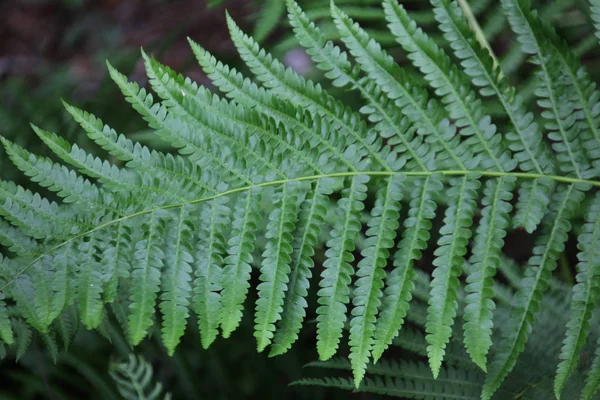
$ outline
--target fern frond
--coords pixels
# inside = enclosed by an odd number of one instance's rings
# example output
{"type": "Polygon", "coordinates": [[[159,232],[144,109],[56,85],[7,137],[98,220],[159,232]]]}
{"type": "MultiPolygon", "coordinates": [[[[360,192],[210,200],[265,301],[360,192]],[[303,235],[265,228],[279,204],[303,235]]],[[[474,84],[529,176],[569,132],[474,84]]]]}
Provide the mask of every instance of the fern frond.
{"type": "Polygon", "coordinates": [[[567,380],[577,366],[581,349],[584,344],[589,330],[591,316],[600,295],[600,267],[596,261],[600,258],[600,196],[596,195],[585,216],[586,223],[583,227],[583,233],[578,236],[579,259],[577,279],[577,284],[573,287],[570,316],[566,334],[560,356],[561,361],[558,367],[554,388],[557,398],[559,398],[567,380]]]}
{"type": "MultiPolygon", "coordinates": [[[[432,398],[448,400],[459,399],[474,399],[478,394],[479,386],[469,384],[463,385],[461,381],[472,382],[477,378],[475,374],[449,368],[442,370],[439,382],[432,378],[428,368],[419,368],[419,364],[412,365],[407,363],[403,372],[394,377],[386,376],[377,376],[365,379],[356,391],[386,395],[395,397],[415,399],[426,398],[432,398]]],[[[292,383],[296,385],[312,385],[349,390],[355,389],[350,379],[342,378],[305,378],[292,383]]]]}
{"type": "Polygon", "coordinates": [[[336,353],[342,333],[342,329],[346,320],[346,305],[349,301],[350,291],[349,285],[354,271],[350,263],[355,259],[351,252],[355,250],[355,242],[361,229],[360,214],[364,207],[363,201],[366,197],[368,176],[358,175],[351,178],[349,187],[345,188],[342,193],[342,198],[338,201],[336,212],[338,217],[330,234],[331,238],[327,243],[326,259],[323,263],[323,271],[321,277],[317,312],[318,316],[317,349],[321,360],[326,360],[330,358],[336,353]]]}
{"type": "Polygon", "coordinates": [[[166,237],[166,219],[169,217],[158,210],[149,215],[147,221],[142,222],[140,228],[143,236],[135,245],[135,250],[133,258],[133,265],[131,276],[137,283],[131,288],[128,322],[130,342],[135,345],[142,341],[153,322],[154,309],[161,280],[161,272],[163,268],[165,255],[162,249],[162,244],[166,237]]]}
{"type": "Polygon", "coordinates": [[[492,344],[493,311],[495,307],[493,299],[494,295],[494,277],[499,264],[503,245],[509,223],[509,215],[512,208],[510,202],[515,184],[515,179],[508,177],[489,180],[484,191],[482,217],[476,232],[473,247],[473,255],[470,260],[472,267],[467,280],[464,316],[464,341],[467,351],[479,367],[486,371],[486,356],[492,344]]]}
{"type": "Polygon", "coordinates": [[[152,366],[144,359],[140,356],[130,354],[128,360],[120,363],[116,362],[111,363],[109,370],[110,375],[117,385],[117,389],[122,397],[127,400],[156,400],[161,399],[168,400],[171,398],[170,394],[162,395],[163,389],[162,384],[158,382],[153,382],[154,375],[152,366]]]}
{"type": "Polygon", "coordinates": [[[201,335],[202,346],[207,349],[216,338],[220,322],[221,296],[220,292],[223,288],[223,268],[224,264],[223,257],[226,253],[226,244],[225,233],[230,222],[230,210],[227,197],[216,198],[202,207],[200,216],[201,220],[207,222],[197,227],[202,231],[201,239],[198,243],[195,269],[194,292],[194,308],[198,317],[198,325],[201,335]]]}
{"type": "Polygon", "coordinates": [[[482,399],[490,399],[516,363],[518,355],[523,351],[536,314],[539,310],[543,292],[546,290],[552,272],[556,267],[559,254],[563,252],[568,232],[572,229],[569,220],[580,205],[587,187],[575,185],[559,186],[559,191],[554,195],[550,205],[552,213],[547,217],[549,224],[547,230],[539,237],[533,250],[533,255],[529,261],[530,265],[526,271],[519,290],[513,300],[513,307],[510,318],[504,331],[502,340],[499,345],[499,349],[492,361],[482,393],[482,399]]]}
{"type": "Polygon", "coordinates": [[[438,247],[434,253],[436,257],[432,264],[435,266],[431,288],[426,328],[427,334],[426,338],[429,345],[427,350],[429,361],[434,377],[438,377],[445,351],[445,347],[449,340],[452,332],[452,327],[458,306],[457,299],[459,284],[458,278],[462,274],[463,258],[467,251],[467,247],[471,234],[470,228],[472,224],[476,205],[475,201],[480,183],[477,176],[450,179],[451,187],[448,192],[449,201],[444,220],[444,225],[440,231],[441,236],[438,242],[438,247]]]}
{"type": "Polygon", "coordinates": [[[282,314],[271,347],[270,357],[285,353],[297,339],[304,318],[306,314],[305,309],[308,305],[306,298],[309,287],[309,280],[312,276],[311,270],[314,265],[313,256],[324,221],[327,210],[327,196],[331,194],[334,181],[326,179],[321,179],[316,182],[311,192],[302,203],[298,221],[298,228],[294,236],[291,272],[282,314]]]}
{"type": "Polygon", "coordinates": [[[259,278],[261,282],[258,286],[258,299],[256,303],[255,328],[255,336],[257,340],[257,347],[259,352],[263,351],[266,346],[271,343],[276,322],[281,319],[287,284],[289,280],[291,257],[293,252],[292,241],[292,234],[295,229],[298,207],[298,197],[302,192],[298,183],[293,181],[282,185],[281,191],[276,192],[272,199],[275,208],[270,214],[265,236],[267,242],[260,270],[261,274],[259,278]]]}
{"type": "Polygon", "coordinates": [[[376,82],[401,111],[405,115],[416,125],[418,134],[426,136],[434,136],[428,141],[432,144],[430,151],[436,154],[436,166],[443,168],[452,166],[463,170],[469,166],[474,166],[480,161],[473,156],[468,147],[460,144],[455,127],[450,124],[434,99],[429,100],[426,90],[418,85],[410,82],[406,74],[382,48],[376,41],[372,40],[364,30],[334,5],[331,13],[344,42],[361,67],[374,82],[376,82]]]}
{"type": "Polygon", "coordinates": [[[166,149],[161,152],[127,138],[93,115],[65,103],[65,107],[93,143],[109,154],[108,159],[34,125],[37,135],[60,161],[36,155],[4,138],[0,139],[11,161],[33,182],[50,191],[47,199],[9,181],[0,183],[0,342],[13,345],[21,358],[35,328],[53,356],[70,343],[80,323],[109,339],[113,315],[132,345],[139,344],[157,325],[167,353],[172,355],[186,330],[191,309],[196,314],[203,347],[209,347],[220,333],[229,338],[250,308],[254,308],[254,334],[259,352],[270,347],[270,356],[284,354],[298,338],[309,306],[311,280],[320,279],[316,289],[317,349],[321,360],[329,360],[341,348],[345,329],[349,329],[349,361],[335,360],[317,365],[352,371],[355,380],[321,380],[323,384],[409,397],[474,398],[487,368],[482,397],[544,397],[550,381],[547,368],[533,368],[534,363],[554,368],[552,357],[561,353],[554,391],[572,397],[585,385],[584,396],[591,397],[598,387],[598,361],[593,361],[587,385],[576,367],[587,336],[598,336],[593,317],[600,288],[595,260],[600,211],[597,174],[600,156],[598,95],[595,84],[551,27],[540,21],[527,0],[501,0],[511,26],[538,70],[535,92],[549,141],[523,99],[494,61],[490,50],[478,42],[482,34],[466,1],[432,0],[434,10],[425,23],[437,21],[458,61],[454,62],[436,37],[417,26],[425,12],[414,13],[390,0],[376,13],[369,7],[370,18],[384,19],[413,64],[406,69],[343,9],[361,21],[358,9],[317,1],[306,14],[294,0],[286,0],[296,38],[343,96],[358,95],[351,108],[319,85],[285,67],[227,17],[233,41],[256,83],[189,40],[196,58],[221,95],[201,86],[142,52],[151,90],[142,88],[109,65],[110,76],[166,149]],[[580,245],[578,275],[570,313],[563,301],[569,285],[551,277],[572,229],[580,245]],[[533,255],[522,270],[503,256],[504,238],[512,227],[535,233],[533,255]],[[429,362],[410,363],[372,365],[391,344],[429,362]],[[334,20],[321,30],[309,18],[329,6],[334,20]],[[556,347],[562,324],[569,319],[562,350],[556,347]],[[257,304],[247,302],[253,284],[257,284],[257,304]],[[502,117],[501,135],[490,115],[502,117]],[[343,45],[330,42],[334,28],[343,45]],[[488,110],[481,99],[495,97],[488,110]],[[436,218],[437,207],[444,208],[444,218],[436,218]],[[317,264],[320,278],[311,276],[317,264]]]}
{"type": "Polygon", "coordinates": [[[12,345],[15,340],[13,331],[4,299],[5,299],[4,295],[0,295],[0,340],[8,345],[12,345]]]}
{"type": "Polygon", "coordinates": [[[594,359],[588,373],[586,380],[585,386],[582,391],[581,400],[592,400],[595,395],[598,391],[600,387],[600,340],[599,338],[596,348],[594,359]]]}
{"type": "Polygon", "coordinates": [[[164,264],[166,268],[161,277],[162,289],[160,308],[163,316],[162,327],[162,340],[167,350],[168,354],[172,355],[184,332],[189,313],[188,308],[192,290],[191,286],[193,257],[193,243],[192,239],[196,228],[191,220],[191,215],[192,210],[188,207],[182,206],[177,214],[167,221],[166,229],[164,264]]]}
{"type": "Polygon", "coordinates": [[[482,168],[502,171],[508,171],[514,169],[516,165],[509,152],[505,149],[497,130],[490,117],[485,114],[482,104],[471,88],[467,76],[455,66],[445,52],[430,38],[423,32],[409,16],[405,9],[395,0],[385,0],[383,6],[390,29],[399,42],[408,53],[414,65],[420,69],[426,79],[441,99],[451,119],[455,120],[455,124],[460,130],[460,134],[467,137],[466,143],[475,155],[482,154],[482,168]]]}
{"type": "Polygon", "coordinates": [[[244,34],[227,13],[227,20],[232,40],[236,46],[241,57],[260,81],[273,93],[296,103],[302,104],[310,110],[330,120],[334,127],[342,130],[347,142],[347,146],[355,145],[356,159],[361,159],[366,156],[375,164],[373,170],[381,168],[389,170],[389,164],[379,156],[380,149],[377,142],[367,142],[365,138],[367,129],[363,121],[340,102],[334,99],[323,90],[321,86],[305,80],[290,68],[286,69],[280,62],[268,54],[250,37],[244,34]]]}
{"type": "Polygon", "coordinates": [[[248,292],[251,269],[252,255],[255,245],[255,235],[260,217],[256,209],[256,205],[260,200],[261,195],[259,191],[254,192],[249,190],[235,201],[231,236],[228,242],[228,254],[224,261],[221,319],[220,324],[223,335],[226,339],[237,328],[242,316],[243,303],[248,292]]]}
{"type": "Polygon", "coordinates": [[[371,216],[366,234],[365,248],[361,251],[362,259],[358,264],[356,275],[358,279],[354,284],[352,318],[350,322],[350,359],[352,363],[356,387],[362,381],[374,342],[375,322],[383,291],[385,273],[384,268],[390,255],[389,249],[393,247],[397,229],[399,225],[398,221],[400,214],[404,176],[397,175],[382,181],[376,196],[376,202],[371,212],[371,216]]]}
{"type": "Polygon", "coordinates": [[[442,190],[442,184],[437,177],[429,177],[423,180],[414,181],[414,190],[410,195],[410,202],[408,216],[404,223],[404,228],[402,239],[398,244],[398,249],[394,255],[394,269],[388,276],[386,280],[386,287],[374,332],[373,359],[376,362],[398,334],[406,316],[414,287],[415,273],[413,266],[414,262],[421,258],[422,252],[426,249],[432,226],[430,221],[434,218],[437,205],[433,198],[436,192],[442,190]]]}
{"type": "Polygon", "coordinates": [[[531,15],[529,0],[502,0],[502,4],[513,30],[517,33],[523,51],[533,56],[532,61],[539,66],[538,83],[536,94],[539,99],[538,104],[545,110],[541,115],[547,120],[546,127],[550,139],[554,141],[552,146],[558,154],[557,158],[560,169],[565,173],[573,173],[579,177],[586,174],[586,170],[590,167],[586,163],[587,156],[583,152],[583,148],[578,142],[578,126],[575,122],[576,117],[574,105],[561,78],[563,69],[559,66],[560,62],[557,52],[542,36],[543,28],[538,25],[538,20],[531,15]]]}
{"type": "MultiPolygon", "coordinates": [[[[459,58],[464,72],[471,77],[471,82],[479,88],[480,96],[497,96],[514,132],[508,132],[504,135],[508,148],[512,151],[522,170],[535,172],[541,174],[554,172],[552,156],[547,144],[542,139],[541,131],[532,113],[528,112],[522,98],[510,84],[500,68],[496,67],[493,59],[488,50],[481,46],[463,15],[463,11],[456,3],[449,0],[433,0],[434,10],[439,25],[457,58],[459,58]]],[[[530,233],[534,231],[541,221],[546,211],[550,198],[549,194],[552,189],[552,182],[542,179],[522,183],[520,191],[520,200],[517,204],[517,212],[513,220],[514,227],[523,227],[530,233]]]]}
{"type": "Polygon", "coordinates": [[[255,24],[255,28],[253,32],[253,36],[257,42],[261,42],[268,37],[271,32],[276,29],[282,16],[283,16],[285,9],[285,3],[280,0],[267,0],[260,13],[255,24]]]}

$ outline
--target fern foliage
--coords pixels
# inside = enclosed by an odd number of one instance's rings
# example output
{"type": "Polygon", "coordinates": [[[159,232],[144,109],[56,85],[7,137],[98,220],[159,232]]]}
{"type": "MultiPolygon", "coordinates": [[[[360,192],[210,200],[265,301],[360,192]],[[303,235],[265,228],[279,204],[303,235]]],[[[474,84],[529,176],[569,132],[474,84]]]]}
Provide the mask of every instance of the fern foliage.
{"type": "Polygon", "coordinates": [[[109,370],[110,375],[117,385],[118,390],[123,399],[130,400],[136,399],[141,400],[155,400],[162,399],[167,400],[172,398],[170,394],[163,394],[162,384],[154,382],[153,368],[143,357],[130,354],[129,359],[123,362],[115,362],[111,363],[109,370]]]}
{"type": "MultiPolygon", "coordinates": [[[[429,388],[431,397],[472,398],[474,392],[483,399],[502,394],[504,381],[513,379],[530,347],[529,339],[546,301],[558,302],[547,294],[561,288],[552,278],[570,235],[578,236],[578,274],[560,355],[553,389],[557,397],[572,387],[571,380],[579,376],[580,353],[585,346],[597,347],[580,396],[590,400],[600,387],[600,348],[592,339],[600,285],[599,257],[600,99],[595,83],[557,33],[532,10],[527,0],[501,0],[501,5],[519,44],[536,68],[537,116],[509,80],[457,1],[432,0],[433,13],[447,46],[421,28],[411,13],[395,0],[384,0],[378,14],[389,24],[389,35],[405,52],[407,61],[402,65],[355,20],[350,9],[331,4],[330,13],[342,43],[333,43],[294,0],[286,1],[293,34],[333,85],[363,99],[360,109],[352,108],[318,84],[287,68],[227,16],[232,40],[253,79],[225,64],[190,39],[193,54],[218,91],[213,93],[142,52],[150,87],[144,89],[108,64],[110,76],[152,131],[173,151],[162,152],[133,141],[92,114],[66,103],[65,108],[100,151],[84,149],[34,125],[33,130],[56,157],[42,157],[1,137],[6,155],[25,176],[51,194],[46,198],[8,181],[0,181],[0,342],[24,352],[35,329],[53,352],[70,338],[67,321],[79,320],[85,328],[100,330],[109,314],[115,314],[133,346],[157,330],[168,353],[173,354],[189,325],[197,326],[205,349],[219,337],[229,338],[252,308],[257,350],[280,356],[292,346],[312,309],[316,315],[316,349],[322,365],[352,370],[354,380],[303,381],[337,387],[366,389],[408,397],[429,388]],[[522,276],[503,255],[504,237],[515,228],[534,235],[535,244],[522,276]],[[402,341],[427,364],[377,364],[388,347],[402,341]],[[506,119],[494,118],[488,108],[488,97],[497,103],[506,119]],[[350,350],[349,362],[333,358],[347,342],[350,350]],[[451,386],[452,376],[477,382],[463,387],[451,386]],[[494,277],[501,270],[514,289],[494,277]],[[316,304],[308,304],[309,292],[316,291],[316,304]],[[424,265],[426,252],[432,253],[431,265],[424,265]],[[374,371],[385,378],[364,377],[374,371]]],[[[132,366],[136,376],[145,374],[143,366],[132,366]]],[[[597,23],[598,5],[592,2],[592,14],[597,23]]]]}

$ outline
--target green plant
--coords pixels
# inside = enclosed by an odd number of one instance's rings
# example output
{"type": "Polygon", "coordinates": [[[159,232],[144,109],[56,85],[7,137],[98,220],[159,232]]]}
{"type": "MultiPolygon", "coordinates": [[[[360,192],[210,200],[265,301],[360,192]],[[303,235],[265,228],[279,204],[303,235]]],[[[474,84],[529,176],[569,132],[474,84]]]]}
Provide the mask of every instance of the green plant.
{"type": "MultiPolygon", "coordinates": [[[[433,378],[430,370],[425,362],[421,361],[427,355],[427,344],[423,330],[426,319],[426,309],[428,280],[422,275],[416,279],[418,293],[406,317],[408,323],[392,343],[395,353],[400,354],[399,360],[383,359],[376,364],[368,364],[365,379],[357,389],[352,381],[344,376],[323,377],[323,372],[314,378],[304,378],[297,381],[293,385],[327,387],[406,398],[465,399],[478,398],[485,380],[485,374],[470,360],[461,343],[464,337],[460,324],[455,324],[443,366],[437,379],[433,378]]],[[[553,397],[553,381],[556,364],[569,316],[569,306],[564,300],[570,289],[555,278],[549,280],[550,288],[542,300],[547,306],[539,313],[533,326],[532,335],[513,370],[497,393],[499,399],[548,399],[553,397]]],[[[522,270],[510,261],[504,259],[500,266],[500,275],[508,284],[495,283],[497,306],[495,317],[499,332],[494,333],[496,339],[502,334],[510,312],[511,301],[522,277],[522,270]]],[[[576,399],[585,383],[584,370],[578,367],[563,390],[563,398],[576,399]]],[[[351,363],[342,357],[325,361],[317,361],[307,365],[324,371],[346,371],[351,369],[351,363]]],[[[594,341],[588,341],[582,350],[583,355],[593,353],[594,341]]],[[[591,334],[595,339],[600,333],[595,319],[591,334]]],[[[465,297],[459,295],[459,305],[464,305],[465,297]]],[[[460,307],[458,319],[464,318],[460,307]]]]}
{"type": "MultiPolygon", "coordinates": [[[[254,323],[259,352],[270,346],[270,355],[284,354],[296,340],[306,314],[309,283],[317,258],[320,272],[317,314],[317,350],[322,361],[332,358],[338,350],[349,311],[350,358],[356,387],[362,382],[369,360],[377,361],[401,330],[414,293],[417,261],[436,242],[425,327],[426,353],[434,378],[439,376],[457,314],[459,297],[464,290],[464,345],[471,359],[486,373],[481,397],[489,400],[518,363],[573,225],[580,247],[578,274],[554,390],[559,397],[569,376],[576,370],[600,292],[599,239],[600,195],[591,191],[599,186],[599,97],[594,83],[552,28],[539,19],[526,0],[502,0],[503,7],[523,49],[537,67],[538,117],[531,112],[466,21],[459,6],[449,0],[432,0],[435,15],[458,63],[414,23],[404,8],[393,0],[385,0],[382,5],[392,33],[437,97],[430,97],[428,89],[410,78],[384,49],[337,7],[332,6],[333,19],[349,54],[329,41],[293,1],[287,2],[296,37],[335,86],[357,91],[365,102],[360,115],[315,84],[288,70],[228,19],[232,38],[242,58],[262,87],[220,62],[194,42],[190,44],[203,70],[230,100],[222,99],[143,54],[151,85],[161,101],[108,65],[112,78],[157,135],[181,153],[175,156],[150,149],[121,136],[94,116],[65,103],[65,107],[93,141],[111,155],[112,164],[34,125],[35,132],[62,161],[81,173],[34,154],[2,137],[2,142],[11,161],[32,180],[61,198],[60,205],[7,182],[0,182],[0,241],[7,251],[0,261],[0,338],[9,345],[23,343],[32,325],[54,348],[64,310],[75,310],[85,328],[97,329],[106,317],[105,307],[112,308],[133,346],[141,342],[155,323],[155,306],[160,307],[160,335],[168,353],[173,354],[194,311],[205,348],[220,334],[228,338],[240,322],[254,267],[260,271],[254,323]],[[503,239],[511,229],[522,229],[534,235],[535,245],[489,363],[493,340],[496,271],[502,264],[503,239]],[[496,126],[486,111],[488,97],[493,97],[504,111],[507,122],[496,126]],[[443,209],[444,220],[438,234],[431,229],[443,209]]],[[[590,399],[600,386],[600,353],[598,349],[581,396],[590,399]]]]}
{"type": "Polygon", "coordinates": [[[110,365],[110,374],[117,385],[120,395],[127,400],[153,400],[162,399],[167,400],[171,399],[170,393],[163,395],[162,384],[154,382],[154,375],[152,367],[148,362],[141,357],[136,356],[132,354],[126,362],[115,362],[110,365]]]}

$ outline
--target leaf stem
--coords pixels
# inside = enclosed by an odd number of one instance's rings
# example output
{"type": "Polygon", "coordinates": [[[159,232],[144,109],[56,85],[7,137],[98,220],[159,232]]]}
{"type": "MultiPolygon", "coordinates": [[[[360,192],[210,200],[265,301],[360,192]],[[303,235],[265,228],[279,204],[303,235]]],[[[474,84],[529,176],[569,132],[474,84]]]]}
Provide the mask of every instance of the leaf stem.
{"type": "Polygon", "coordinates": [[[500,64],[494,52],[474,14],[468,1],[469,0],[457,0],[459,5],[462,10],[464,15],[476,36],[477,39],[482,46],[488,50],[494,62],[494,69],[498,68],[500,64]]]}
{"type": "Polygon", "coordinates": [[[351,171],[305,176],[296,178],[284,179],[253,184],[225,191],[217,194],[180,203],[167,205],[141,211],[120,217],[102,224],[88,231],[79,234],[55,246],[40,254],[5,284],[0,289],[0,293],[13,283],[32,266],[44,256],[57,250],[71,242],[122,221],[153,213],[162,210],[175,209],[181,207],[203,203],[221,197],[235,194],[258,188],[269,187],[286,184],[291,181],[312,181],[325,178],[345,178],[361,175],[385,177],[397,175],[404,175],[408,177],[427,177],[435,175],[450,176],[478,175],[482,177],[503,177],[512,176],[519,179],[551,179],[557,182],[572,184],[581,184],[600,188],[600,181],[563,176],[532,173],[516,172],[490,171],[460,170],[441,170],[439,171],[413,171],[409,172],[393,171],[351,171]]]}

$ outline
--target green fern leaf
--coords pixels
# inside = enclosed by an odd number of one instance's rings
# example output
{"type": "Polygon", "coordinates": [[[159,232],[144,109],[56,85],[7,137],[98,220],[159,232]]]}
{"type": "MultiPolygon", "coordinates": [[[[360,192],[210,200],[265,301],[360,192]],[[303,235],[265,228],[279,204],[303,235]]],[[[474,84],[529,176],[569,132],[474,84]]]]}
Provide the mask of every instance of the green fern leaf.
{"type": "Polygon", "coordinates": [[[468,137],[467,142],[475,155],[483,153],[482,160],[482,168],[503,171],[513,170],[516,166],[509,152],[505,149],[495,126],[492,122],[490,117],[485,115],[481,101],[471,89],[467,76],[455,66],[445,52],[417,26],[402,6],[395,0],[387,0],[382,4],[391,30],[399,42],[408,53],[414,65],[420,69],[426,79],[440,97],[450,117],[455,120],[455,124],[460,130],[461,135],[468,137]]]}
{"type": "Polygon", "coordinates": [[[194,286],[194,308],[198,317],[198,323],[203,347],[207,349],[217,337],[220,322],[221,298],[220,292],[223,288],[222,284],[224,263],[223,257],[226,253],[226,244],[225,233],[230,222],[230,210],[227,204],[229,199],[225,197],[218,197],[203,207],[200,216],[201,220],[208,223],[198,226],[202,233],[197,249],[194,286]]]}
{"type": "Polygon", "coordinates": [[[470,260],[471,270],[467,279],[464,319],[464,339],[465,347],[475,363],[485,371],[486,367],[486,356],[492,344],[493,311],[495,307],[493,299],[494,295],[494,277],[499,264],[506,231],[509,223],[509,215],[512,208],[510,202],[515,184],[515,179],[510,177],[488,180],[484,193],[482,216],[475,236],[473,248],[473,255],[470,260]]]}
{"type": "Polygon", "coordinates": [[[430,151],[436,154],[436,165],[443,166],[456,166],[461,169],[475,165],[480,161],[472,155],[467,147],[459,143],[459,138],[456,134],[456,128],[450,125],[436,101],[432,99],[428,101],[428,95],[424,88],[411,84],[405,73],[381,47],[378,43],[370,38],[367,33],[356,24],[338,8],[333,5],[332,12],[335,22],[344,42],[361,67],[373,81],[377,83],[386,94],[417,127],[417,131],[420,135],[433,136],[430,141],[432,145],[430,151]]]}
{"type": "Polygon", "coordinates": [[[255,336],[257,340],[257,347],[259,352],[263,351],[267,345],[271,343],[276,322],[281,319],[281,315],[290,274],[293,248],[291,244],[293,238],[292,233],[295,229],[298,207],[298,198],[302,191],[296,182],[292,181],[281,186],[281,192],[277,191],[271,200],[275,206],[274,210],[270,214],[265,236],[267,240],[266,248],[262,255],[263,259],[260,270],[261,274],[259,278],[261,282],[258,286],[258,299],[256,303],[255,324],[255,336]]]}
{"type": "Polygon", "coordinates": [[[578,237],[579,242],[578,247],[580,251],[578,257],[580,261],[578,265],[577,283],[573,288],[570,316],[566,334],[560,356],[561,361],[558,367],[554,388],[557,398],[559,398],[567,380],[577,367],[580,351],[584,344],[590,325],[590,321],[595,305],[600,297],[600,266],[594,261],[600,259],[600,196],[596,194],[585,218],[586,222],[583,228],[583,233],[578,237]]]}
{"type": "Polygon", "coordinates": [[[332,192],[333,181],[329,179],[321,179],[316,182],[312,191],[302,203],[298,221],[298,226],[293,243],[292,264],[290,278],[281,316],[271,347],[270,356],[276,356],[285,353],[297,339],[306,313],[305,309],[308,305],[306,299],[309,287],[309,279],[312,275],[311,270],[314,265],[313,257],[327,210],[328,197],[332,192]]]}
{"type": "Polygon", "coordinates": [[[360,214],[364,207],[363,202],[366,197],[368,177],[363,175],[352,176],[349,187],[343,190],[342,197],[338,202],[336,213],[338,217],[330,234],[331,238],[327,243],[326,261],[322,264],[324,269],[321,276],[317,314],[318,314],[317,349],[321,360],[326,360],[332,357],[337,351],[343,328],[346,321],[346,305],[349,301],[350,291],[349,286],[353,272],[351,263],[354,259],[352,252],[355,248],[355,242],[361,229],[360,214]]]}
{"type": "Polygon", "coordinates": [[[548,229],[536,242],[528,268],[513,301],[513,308],[502,339],[498,345],[499,349],[492,361],[482,393],[482,399],[487,400],[494,394],[516,363],[518,355],[523,351],[536,314],[539,309],[542,296],[547,287],[552,272],[556,267],[559,254],[564,250],[567,234],[571,228],[569,220],[582,201],[586,186],[569,185],[559,187],[559,191],[555,195],[550,205],[552,213],[547,217],[549,222],[548,229]]]}
{"type": "Polygon", "coordinates": [[[103,281],[101,265],[98,261],[98,257],[102,250],[101,246],[102,240],[97,234],[91,234],[87,240],[82,240],[77,247],[78,253],[78,277],[77,288],[79,312],[82,322],[88,329],[93,329],[99,326],[101,322],[104,310],[102,298],[103,286],[103,281]]]}
{"type": "Polygon", "coordinates": [[[186,322],[189,315],[188,306],[189,306],[192,289],[190,284],[192,280],[193,246],[192,238],[195,227],[191,221],[189,207],[182,206],[179,211],[177,216],[168,220],[166,228],[165,249],[165,254],[164,258],[165,270],[162,274],[162,291],[160,307],[163,316],[162,329],[162,340],[167,350],[168,354],[172,355],[185,330],[186,322]]]}
{"type": "Polygon", "coordinates": [[[598,391],[600,387],[600,340],[598,340],[598,344],[596,346],[595,356],[587,376],[585,386],[582,391],[581,400],[592,400],[594,396],[598,391]]]}
{"type": "Polygon", "coordinates": [[[2,295],[0,295],[0,340],[9,345],[13,344],[15,340],[13,331],[4,299],[6,298],[2,295]]]}
{"type": "Polygon", "coordinates": [[[410,196],[409,217],[405,220],[402,239],[398,244],[398,249],[394,255],[394,269],[388,276],[386,280],[386,288],[375,328],[373,349],[372,351],[374,362],[378,361],[384,352],[398,334],[406,316],[412,296],[416,274],[413,268],[413,263],[421,257],[421,252],[426,249],[430,231],[432,227],[431,221],[435,216],[437,205],[432,198],[436,192],[442,190],[442,184],[436,176],[413,182],[414,188],[410,196]]]}
{"type": "Polygon", "coordinates": [[[161,247],[165,237],[165,219],[168,217],[159,211],[153,211],[141,225],[143,236],[135,245],[134,257],[131,278],[136,281],[136,285],[131,289],[128,322],[130,342],[134,345],[140,343],[147,333],[148,328],[152,326],[153,322],[154,309],[158,292],[160,287],[162,269],[165,255],[161,247]]]}
{"type": "Polygon", "coordinates": [[[260,192],[254,193],[250,190],[238,197],[234,207],[233,224],[230,238],[228,242],[228,256],[224,259],[222,301],[221,320],[220,324],[224,338],[228,338],[237,327],[242,317],[243,304],[250,286],[249,280],[251,271],[252,253],[254,249],[255,234],[260,216],[255,208],[260,200],[260,192]]]}
{"type": "Polygon", "coordinates": [[[356,387],[362,381],[374,342],[375,323],[383,292],[385,272],[384,268],[390,255],[389,249],[393,247],[400,214],[404,176],[396,175],[382,182],[376,197],[376,202],[371,212],[371,218],[368,225],[367,236],[365,247],[361,253],[363,257],[357,266],[358,270],[356,274],[359,278],[355,283],[352,314],[352,318],[350,322],[350,357],[354,373],[356,387]]]}
{"type": "Polygon", "coordinates": [[[282,16],[283,16],[285,9],[285,3],[280,0],[266,0],[266,3],[263,7],[258,16],[253,33],[253,36],[257,42],[261,42],[269,36],[277,27],[282,16]]]}
{"type": "Polygon", "coordinates": [[[441,236],[438,242],[439,246],[434,253],[437,258],[432,262],[435,267],[431,288],[426,328],[427,336],[429,361],[434,377],[438,376],[446,347],[452,332],[452,327],[456,314],[459,279],[464,261],[463,257],[467,251],[466,247],[471,235],[471,227],[476,206],[475,200],[480,183],[477,176],[463,176],[465,177],[450,179],[451,187],[448,192],[449,202],[444,221],[444,226],[440,229],[441,236]]]}

